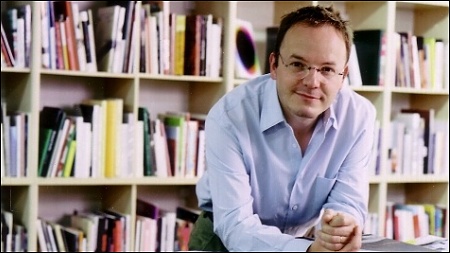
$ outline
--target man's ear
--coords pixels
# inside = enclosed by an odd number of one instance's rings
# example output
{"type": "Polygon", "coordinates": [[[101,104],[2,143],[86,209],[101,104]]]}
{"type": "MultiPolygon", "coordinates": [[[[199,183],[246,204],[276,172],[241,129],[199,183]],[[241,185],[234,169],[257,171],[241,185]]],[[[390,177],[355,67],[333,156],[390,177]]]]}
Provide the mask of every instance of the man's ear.
{"type": "Polygon", "coordinates": [[[276,80],[277,78],[277,73],[276,71],[278,63],[277,64],[276,54],[273,52],[272,52],[269,57],[269,59],[270,75],[273,80],[276,80]]]}

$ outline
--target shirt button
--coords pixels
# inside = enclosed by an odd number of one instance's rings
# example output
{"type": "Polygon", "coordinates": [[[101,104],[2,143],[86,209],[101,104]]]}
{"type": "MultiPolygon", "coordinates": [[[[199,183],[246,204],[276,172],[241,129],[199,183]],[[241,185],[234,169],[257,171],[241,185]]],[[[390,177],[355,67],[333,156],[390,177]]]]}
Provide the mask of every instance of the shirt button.
{"type": "Polygon", "coordinates": [[[293,149],[294,148],[298,145],[294,143],[292,145],[293,149]]]}
{"type": "Polygon", "coordinates": [[[292,208],[293,211],[294,209],[294,211],[298,209],[298,205],[294,205],[292,208]]]}

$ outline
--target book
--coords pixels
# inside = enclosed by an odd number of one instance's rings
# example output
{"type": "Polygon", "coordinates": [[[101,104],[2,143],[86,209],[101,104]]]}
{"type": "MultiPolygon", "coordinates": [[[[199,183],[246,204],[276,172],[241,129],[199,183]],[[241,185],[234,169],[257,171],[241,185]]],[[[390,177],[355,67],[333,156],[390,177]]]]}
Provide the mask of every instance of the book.
{"type": "Polygon", "coordinates": [[[3,26],[3,21],[1,24],[1,46],[2,54],[3,54],[6,61],[7,66],[9,67],[13,67],[15,66],[15,62],[14,55],[7,37],[5,30],[3,26]]]}
{"type": "Polygon", "coordinates": [[[87,244],[87,251],[92,252],[94,252],[96,248],[97,240],[98,227],[98,223],[89,216],[83,214],[79,214],[78,213],[70,215],[70,226],[80,230],[83,231],[83,235],[85,236],[87,244]]]}
{"type": "Polygon", "coordinates": [[[406,113],[400,112],[395,116],[394,120],[402,123],[405,125],[405,129],[403,137],[403,144],[402,171],[404,175],[423,175],[423,157],[426,156],[426,151],[424,143],[424,121],[418,113],[406,113]]]}
{"type": "Polygon", "coordinates": [[[95,43],[94,32],[93,27],[92,10],[88,9],[80,12],[80,19],[82,28],[83,36],[84,47],[86,56],[86,71],[91,72],[96,72],[97,70],[96,50],[95,43]]]}
{"type": "Polygon", "coordinates": [[[115,44],[113,59],[113,62],[111,67],[111,71],[115,73],[121,73],[123,68],[124,62],[123,54],[125,45],[125,41],[122,34],[123,32],[123,28],[125,20],[125,16],[126,8],[124,7],[120,7],[119,12],[117,24],[114,41],[113,44],[115,44]]]}
{"type": "Polygon", "coordinates": [[[118,98],[117,99],[111,98],[106,100],[106,126],[105,149],[105,177],[111,178],[116,176],[118,166],[116,158],[118,154],[118,150],[120,150],[119,127],[123,120],[123,100],[118,98]]]}
{"type": "Polygon", "coordinates": [[[108,5],[118,5],[125,8],[124,24],[123,25],[121,31],[122,38],[120,38],[124,41],[123,52],[122,50],[123,66],[121,72],[125,73],[129,73],[129,67],[128,69],[130,58],[131,49],[132,45],[131,42],[131,38],[134,21],[135,16],[134,16],[136,1],[108,1],[108,5]]]}
{"type": "Polygon", "coordinates": [[[58,251],[59,252],[67,252],[67,244],[63,235],[62,230],[62,225],[55,222],[48,222],[50,226],[51,225],[52,226],[58,251]]]}
{"type": "Polygon", "coordinates": [[[200,61],[201,39],[201,22],[202,16],[198,15],[191,14],[186,16],[185,46],[184,63],[184,75],[189,75],[200,76],[200,61]]]}
{"type": "Polygon", "coordinates": [[[72,10],[73,16],[72,21],[73,19],[73,24],[74,28],[75,36],[74,40],[75,44],[76,53],[78,57],[78,70],[85,72],[87,68],[87,62],[85,44],[83,29],[81,20],[80,15],[79,7],[79,3],[75,1],[71,1],[72,10]]]}
{"type": "Polygon", "coordinates": [[[99,71],[111,72],[113,63],[116,37],[117,33],[117,25],[119,18],[120,9],[121,7],[117,5],[111,6],[104,6],[97,9],[96,15],[94,19],[95,42],[97,65],[99,71]]]}
{"type": "Polygon", "coordinates": [[[429,155],[430,149],[431,151],[430,141],[432,138],[434,130],[435,112],[434,108],[428,109],[405,108],[404,108],[400,110],[403,113],[418,113],[423,120],[424,122],[424,132],[423,134],[424,144],[427,149],[427,154],[424,156],[423,161],[423,174],[433,174],[433,168],[431,164],[431,160],[429,155]]]}
{"type": "Polygon", "coordinates": [[[64,120],[62,127],[59,131],[58,134],[56,141],[54,153],[53,151],[51,161],[50,163],[50,167],[47,174],[47,177],[56,177],[58,172],[59,161],[61,160],[61,156],[63,155],[63,149],[66,141],[68,137],[71,123],[71,119],[67,117],[64,120]]]}
{"type": "MultiPolygon", "coordinates": [[[[48,252],[46,240],[44,235],[43,224],[42,226],[43,220],[39,218],[37,219],[36,220],[37,238],[38,243],[38,247],[41,252],[48,252]]],[[[2,212],[2,218],[3,216],[3,210],[2,212]]]]}
{"type": "Polygon", "coordinates": [[[24,25],[24,29],[23,38],[24,40],[23,45],[24,53],[23,51],[24,59],[24,66],[27,67],[31,67],[31,40],[32,30],[31,23],[32,13],[31,6],[30,4],[26,4],[18,7],[17,18],[19,19],[23,19],[24,25]]]}
{"type": "Polygon", "coordinates": [[[156,171],[156,175],[159,177],[169,177],[173,175],[171,168],[171,163],[169,154],[169,150],[164,122],[160,119],[156,118],[153,123],[155,131],[153,136],[154,144],[155,155],[156,165],[157,170],[156,171]]]}
{"type": "Polygon", "coordinates": [[[101,135],[102,127],[103,122],[102,121],[101,108],[99,104],[91,104],[86,102],[82,102],[77,106],[80,110],[83,118],[83,121],[90,124],[91,142],[90,141],[91,146],[89,154],[90,160],[90,176],[96,178],[100,177],[101,169],[101,158],[100,148],[103,140],[101,135]]]}
{"type": "Polygon", "coordinates": [[[179,206],[176,209],[175,239],[174,242],[174,251],[188,251],[189,249],[188,244],[190,237],[192,231],[195,223],[199,216],[199,211],[195,211],[191,209],[179,206]]]}
{"type": "Polygon", "coordinates": [[[76,146],[74,166],[73,170],[73,174],[75,178],[86,178],[91,177],[91,160],[92,148],[91,150],[92,140],[91,123],[85,121],[82,115],[78,114],[73,116],[75,124],[75,134],[76,146]]]}
{"type": "Polygon", "coordinates": [[[76,34],[75,30],[76,26],[74,22],[74,16],[72,4],[72,1],[53,1],[55,16],[59,18],[60,22],[65,26],[60,28],[65,31],[64,34],[66,35],[61,37],[62,41],[66,42],[67,48],[67,52],[68,66],[66,66],[66,69],[71,70],[79,70],[79,61],[77,51],[76,34]]]}
{"type": "Polygon", "coordinates": [[[44,106],[40,113],[39,141],[40,145],[39,152],[39,162],[38,175],[42,177],[46,177],[48,172],[52,154],[55,148],[58,132],[61,128],[66,117],[66,114],[63,109],[56,107],[44,106]]]}
{"type": "Polygon", "coordinates": [[[174,51],[175,51],[174,62],[175,63],[174,68],[174,75],[183,75],[184,73],[184,67],[185,43],[186,21],[186,15],[180,14],[176,14],[175,19],[175,43],[174,41],[175,46],[174,51]]]}
{"type": "Polygon", "coordinates": [[[143,130],[143,136],[144,138],[142,140],[144,148],[143,165],[144,170],[143,175],[146,176],[151,176],[155,175],[156,168],[154,168],[154,155],[152,152],[151,143],[151,139],[153,139],[153,134],[151,131],[151,123],[150,114],[147,108],[145,107],[139,107],[138,110],[138,120],[142,121],[144,129],[143,130]]]}
{"type": "Polygon", "coordinates": [[[383,79],[379,75],[384,73],[384,63],[386,55],[383,52],[386,42],[386,36],[384,30],[375,29],[373,30],[358,30],[354,31],[354,44],[356,48],[357,56],[362,79],[363,85],[370,85],[383,86],[383,79]]]}

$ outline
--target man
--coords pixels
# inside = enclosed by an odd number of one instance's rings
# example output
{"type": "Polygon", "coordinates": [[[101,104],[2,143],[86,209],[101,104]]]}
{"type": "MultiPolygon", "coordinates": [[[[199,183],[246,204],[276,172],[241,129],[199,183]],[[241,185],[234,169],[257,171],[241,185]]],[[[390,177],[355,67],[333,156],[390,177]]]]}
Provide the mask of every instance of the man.
{"type": "Polygon", "coordinates": [[[297,10],[283,17],[279,29],[275,50],[270,56],[270,74],[255,78],[229,92],[214,105],[206,118],[206,156],[207,170],[196,187],[199,207],[203,210],[191,235],[190,250],[228,251],[355,251],[360,249],[363,228],[367,210],[369,185],[368,180],[368,168],[373,140],[376,111],[370,102],[342,84],[348,72],[347,66],[353,35],[349,25],[333,7],[309,6],[297,10]],[[315,227],[314,237],[309,236],[315,227]]]}

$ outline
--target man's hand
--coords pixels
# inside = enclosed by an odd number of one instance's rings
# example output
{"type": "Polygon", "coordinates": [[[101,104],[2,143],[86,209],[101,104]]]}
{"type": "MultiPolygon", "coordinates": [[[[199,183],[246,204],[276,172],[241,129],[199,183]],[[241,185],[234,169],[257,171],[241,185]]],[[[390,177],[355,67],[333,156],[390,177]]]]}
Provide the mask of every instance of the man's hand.
{"type": "Polygon", "coordinates": [[[350,215],[345,213],[341,213],[328,209],[323,212],[321,223],[321,229],[316,232],[316,239],[307,251],[357,251],[361,248],[362,240],[362,229],[357,224],[355,219],[350,215]]]}

